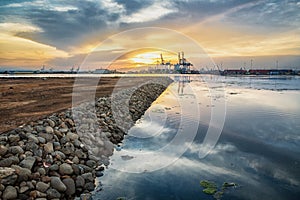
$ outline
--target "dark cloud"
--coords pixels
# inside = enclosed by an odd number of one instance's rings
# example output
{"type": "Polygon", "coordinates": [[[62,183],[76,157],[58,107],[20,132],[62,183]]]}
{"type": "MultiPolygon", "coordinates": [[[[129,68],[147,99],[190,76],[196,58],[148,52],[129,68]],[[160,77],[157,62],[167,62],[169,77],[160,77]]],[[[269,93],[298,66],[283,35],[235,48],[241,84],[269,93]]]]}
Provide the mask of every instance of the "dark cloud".
{"type": "Polygon", "coordinates": [[[264,28],[269,31],[271,30],[273,31],[280,30],[280,31],[293,28],[300,28],[300,2],[292,0],[287,1],[275,0],[267,0],[265,1],[259,1],[259,3],[249,7],[234,12],[227,16],[226,20],[234,24],[245,26],[253,27],[264,28]]]}

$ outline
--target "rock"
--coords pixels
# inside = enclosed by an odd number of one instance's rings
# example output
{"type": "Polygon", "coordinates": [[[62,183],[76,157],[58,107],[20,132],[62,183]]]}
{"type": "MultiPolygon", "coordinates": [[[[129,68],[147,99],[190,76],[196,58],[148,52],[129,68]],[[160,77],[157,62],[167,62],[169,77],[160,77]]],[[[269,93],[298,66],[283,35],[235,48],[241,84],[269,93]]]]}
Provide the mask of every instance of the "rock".
{"type": "Polygon", "coordinates": [[[76,156],[74,156],[74,159],[73,157],[72,161],[74,164],[79,164],[79,158],[76,156]]]}
{"type": "Polygon", "coordinates": [[[20,136],[18,135],[9,135],[8,138],[9,142],[11,143],[20,141],[20,136]]]}
{"type": "Polygon", "coordinates": [[[59,177],[51,177],[51,181],[50,183],[51,187],[55,189],[60,192],[65,192],[67,188],[66,187],[59,177]]]}
{"type": "Polygon", "coordinates": [[[58,130],[62,133],[66,133],[70,130],[67,128],[61,128],[58,130]]]}
{"type": "Polygon", "coordinates": [[[39,146],[35,143],[30,141],[31,142],[26,143],[25,148],[26,151],[31,151],[32,152],[36,150],[38,150],[39,146]]]}
{"type": "Polygon", "coordinates": [[[29,187],[27,186],[22,186],[21,188],[20,186],[19,193],[24,193],[29,190],[29,187]]]}
{"type": "Polygon", "coordinates": [[[40,169],[39,167],[37,171],[39,172],[41,176],[46,175],[46,170],[44,168],[40,167],[40,169]]]}
{"type": "Polygon", "coordinates": [[[94,182],[94,178],[91,172],[83,174],[82,175],[83,179],[84,177],[85,182],[94,182]]]}
{"type": "Polygon", "coordinates": [[[52,140],[53,138],[53,134],[47,133],[39,133],[39,136],[43,138],[48,142],[52,140]]]}
{"type": "Polygon", "coordinates": [[[65,194],[70,195],[68,196],[75,194],[76,190],[74,180],[71,178],[65,178],[67,179],[63,179],[63,183],[66,185],[67,189],[65,192],[65,194]]]}
{"type": "Polygon", "coordinates": [[[76,149],[75,154],[79,159],[86,159],[87,157],[87,155],[80,149],[76,149]]]}
{"type": "Polygon", "coordinates": [[[28,180],[31,175],[31,170],[27,169],[28,168],[23,168],[17,165],[12,165],[12,168],[15,169],[15,172],[18,176],[18,180],[19,182],[26,181],[28,180]]]}
{"type": "Polygon", "coordinates": [[[8,149],[6,146],[2,145],[0,145],[0,156],[3,156],[7,153],[8,149]]]}
{"type": "Polygon", "coordinates": [[[9,152],[11,152],[13,154],[20,154],[24,153],[24,150],[19,146],[12,146],[10,147],[9,148],[9,152]]]}
{"type": "Polygon", "coordinates": [[[100,171],[96,171],[95,176],[98,177],[102,177],[104,174],[100,171]]]}
{"type": "Polygon", "coordinates": [[[52,127],[50,126],[46,126],[45,128],[45,132],[48,133],[52,134],[54,131],[52,127]]]}
{"type": "Polygon", "coordinates": [[[94,168],[96,166],[96,162],[93,160],[88,160],[87,162],[86,160],[86,165],[92,168],[94,168]]]}
{"type": "Polygon", "coordinates": [[[31,156],[27,157],[20,163],[21,168],[22,167],[24,167],[31,170],[36,160],[37,159],[31,156]]]}
{"type": "Polygon", "coordinates": [[[53,120],[49,119],[47,121],[50,127],[54,128],[55,126],[55,122],[53,120]]]}
{"type": "Polygon", "coordinates": [[[57,171],[59,168],[60,167],[56,164],[54,164],[50,166],[49,169],[51,171],[57,171]]]}
{"type": "Polygon", "coordinates": [[[43,176],[41,179],[42,182],[47,183],[51,181],[51,177],[47,176],[43,176]]]}
{"type": "Polygon", "coordinates": [[[55,153],[54,154],[57,159],[62,160],[66,159],[66,155],[60,151],[55,151],[55,153]]]}
{"type": "Polygon", "coordinates": [[[73,173],[73,171],[72,166],[66,163],[63,163],[63,164],[59,166],[59,173],[62,175],[67,175],[65,174],[69,175],[73,173]]]}
{"type": "Polygon", "coordinates": [[[41,192],[46,192],[49,187],[50,187],[49,184],[47,184],[42,182],[38,182],[36,185],[36,189],[41,192]]]}
{"type": "Polygon", "coordinates": [[[0,180],[11,175],[15,173],[15,169],[7,167],[0,167],[0,180]]]}
{"type": "Polygon", "coordinates": [[[18,164],[19,162],[19,158],[15,156],[11,156],[11,157],[3,159],[4,160],[0,160],[0,167],[9,167],[13,164],[18,164]]]}
{"type": "Polygon", "coordinates": [[[0,141],[4,141],[4,142],[8,141],[8,137],[6,136],[0,136],[0,141]]]}
{"type": "Polygon", "coordinates": [[[15,199],[16,199],[18,195],[17,192],[16,188],[12,186],[7,186],[3,193],[2,197],[4,200],[15,199]]]}
{"type": "Polygon", "coordinates": [[[88,190],[89,191],[93,191],[95,188],[95,186],[93,182],[89,182],[84,185],[84,189],[88,190]]]}
{"type": "Polygon", "coordinates": [[[73,144],[71,142],[67,142],[63,147],[61,150],[63,153],[67,155],[74,154],[75,149],[73,144]]]}
{"type": "Polygon", "coordinates": [[[79,136],[77,134],[70,132],[69,131],[66,135],[67,140],[70,141],[70,140],[73,141],[79,138],[79,136]]]}
{"type": "Polygon", "coordinates": [[[28,141],[31,141],[37,144],[40,142],[39,140],[35,135],[31,134],[29,135],[28,136],[28,141]]]}
{"type": "Polygon", "coordinates": [[[29,188],[30,189],[34,189],[35,187],[32,182],[33,181],[27,181],[26,184],[29,188]]]}
{"type": "Polygon", "coordinates": [[[53,145],[53,143],[51,142],[47,142],[44,146],[44,150],[47,154],[50,153],[54,152],[53,145]]]}
{"type": "Polygon", "coordinates": [[[46,143],[46,139],[42,137],[37,137],[40,143],[45,144],[46,143]]]}
{"type": "Polygon", "coordinates": [[[59,142],[53,142],[54,150],[60,150],[61,148],[61,146],[59,142]]]}
{"type": "Polygon", "coordinates": [[[49,189],[48,189],[46,193],[47,195],[47,199],[60,199],[61,195],[57,190],[51,188],[49,189]]]}
{"type": "Polygon", "coordinates": [[[82,176],[78,176],[76,179],[76,180],[75,184],[76,182],[76,187],[80,187],[83,188],[85,184],[85,180],[82,176]]]}
{"type": "Polygon", "coordinates": [[[11,175],[1,179],[0,182],[1,184],[6,185],[14,185],[18,178],[18,176],[14,174],[12,175],[11,175]]]}

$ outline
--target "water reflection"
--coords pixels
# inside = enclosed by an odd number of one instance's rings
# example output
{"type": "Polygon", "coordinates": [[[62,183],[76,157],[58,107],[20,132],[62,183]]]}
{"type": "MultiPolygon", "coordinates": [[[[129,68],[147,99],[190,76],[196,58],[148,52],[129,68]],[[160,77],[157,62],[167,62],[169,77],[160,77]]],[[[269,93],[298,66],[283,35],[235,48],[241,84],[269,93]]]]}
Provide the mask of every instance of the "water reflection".
{"type": "MultiPolygon", "coordinates": [[[[238,187],[227,190],[221,199],[281,199],[296,200],[300,195],[300,173],[299,169],[300,158],[299,154],[300,138],[299,134],[300,116],[300,91],[296,88],[300,86],[300,80],[290,79],[276,80],[284,84],[276,87],[292,88],[289,90],[273,90],[268,82],[259,78],[251,77],[252,87],[248,85],[249,80],[241,77],[228,78],[218,77],[215,81],[226,84],[225,95],[215,95],[211,97],[205,78],[211,79],[212,77],[205,76],[200,79],[191,77],[187,78],[181,77],[175,78],[175,82],[152,106],[147,112],[144,118],[134,127],[130,130],[129,135],[125,140],[121,151],[115,152],[111,159],[111,166],[105,171],[105,175],[100,179],[103,185],[102,190],[94,196],[98,199],[116,199],[121,196],[130,199],[211,199],[214,198],[203,193],[199,182],[205,179],[213,181],[220,187],[224,181],[237,183],[238,187]],[[221,99],[226,100],[227,104],[226,120],[222,134],[215,148],[204,159],[199,159],[198,152],[207,132],[211,116],[211,107],[221,99]],[[182,116],[192,122],[199,120],[199,128],[192,144],[183,137],[180,142],[173,145],[169,145],[166,151],[160,152],[159,156],[153,157],[149,156],[170,143],[178,133],[179,128],[186,134],[190,131],[189,126],[179,127],[182,116]],[[183,102],[189,105],[198,104],[201,117],[191,114],[190,106],[186,106],[184,116],[181,112],[183,102]],[[181,104],[172,97],[172,91],[180,95],[181,104]],[[171,162],[171,164],[153,171],[153,167],[159,166],[165,162],[171,162]],[[138,168],[140,173],[129,173],[118,169],[133,170],[138,168]],[[179,158],[177,153],[186,150],[179,158]],[[125,156],[131,159],[121,159],[125,156]],[[217,99],[212,102],[210,98],[217,99]]],[[[215,90],[221,90],[217,84],[215,90]]]]}

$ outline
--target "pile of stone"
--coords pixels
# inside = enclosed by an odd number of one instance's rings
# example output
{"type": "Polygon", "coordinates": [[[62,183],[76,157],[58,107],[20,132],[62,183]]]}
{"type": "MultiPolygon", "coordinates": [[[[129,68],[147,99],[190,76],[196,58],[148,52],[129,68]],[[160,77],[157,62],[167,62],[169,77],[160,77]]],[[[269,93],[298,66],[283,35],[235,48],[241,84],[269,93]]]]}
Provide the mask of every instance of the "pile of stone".
{"type": "MultiPolygon", "coordinates": [[[[54,114],[46,118],[33,122],[14,130],[0,135],[0,199],[74,199],[77,195],[84,199],[88,199],[90,192],[95,190],[95,178],[103,175],[102,172],[109,163],[109,156],[113,154],[114,145],[122,141],[126,132],[160,94],[164,91],[166,87],[171,81],[167,80],[165,84],[147,84],[133,91],[128,102],[129,107],[124,110],[122,116],[129,120],[123,121],[126,125],[122,127],[117,122],[116,112],[112,109],[113,105],[120,105],[111,97],[104,97],[97,100],[94,105],[87,103],[83,103],[78,107],[54,114]]],[[[122,91],[117,94],[122,93],[127,95],[131,91],[122,91]]],[[[125,99],[120,95],[118,99],[125,99]]]]}

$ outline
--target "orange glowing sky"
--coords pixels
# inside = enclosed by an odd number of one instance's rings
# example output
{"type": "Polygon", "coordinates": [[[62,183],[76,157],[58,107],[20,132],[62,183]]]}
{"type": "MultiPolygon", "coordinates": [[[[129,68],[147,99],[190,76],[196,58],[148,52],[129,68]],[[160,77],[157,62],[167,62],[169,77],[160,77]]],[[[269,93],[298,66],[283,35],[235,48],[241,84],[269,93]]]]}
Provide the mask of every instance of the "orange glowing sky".
{"type": "Polygon", "coordinates": [[[54,0],[50,2],[45,0],[17,1],[1,1],[0,6],[0,68],[7,68],[19,67],[24,68],[38,69],[43,65],[56,69],[68,69],[72,66],[84,65],[91,69],[104,67],[128,69],[155,65],[159,59],[160,53],[163,53],[164,59],[173,63],[177,62],[177,52],[184,51],[187,58],[197,64],[199,68],[213,65],[213,61],[208,61],[210,56],[215,63],[223,63],[225,67],[239,67],[245,63],[249,64],[249,60],[253,59],[256,65],[267,67],[273,67],[276,60],[284,67],[300,68],[300,3],[296,1],[247,1],[243,2],[215,0],[211,1],[185,1],[181,0],[171,1],[136,1],[134,5],[128,2],[111,0],[97,1],[62,1],[54,0]],[[162,27],[162,31],[152,29],[148,32],[142,31],[143,27],[162,27]]]}

